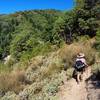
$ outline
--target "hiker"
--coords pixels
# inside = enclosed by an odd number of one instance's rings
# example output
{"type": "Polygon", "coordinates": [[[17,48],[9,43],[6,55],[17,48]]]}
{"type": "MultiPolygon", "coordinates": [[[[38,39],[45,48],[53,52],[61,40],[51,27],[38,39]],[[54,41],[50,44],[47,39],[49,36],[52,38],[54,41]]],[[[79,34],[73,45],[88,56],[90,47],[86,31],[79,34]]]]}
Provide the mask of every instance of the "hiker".
{"type": "Polygon", "coordinates": [[[86,67],[88,66],[86,62],[84,53],[79,53],[76,58],[74,68],[75,68],[74,72],[76,75],[76,79],[79,84],[79,80],[80,82],[82,80],[83,72],[84,72],[86,67]]]}

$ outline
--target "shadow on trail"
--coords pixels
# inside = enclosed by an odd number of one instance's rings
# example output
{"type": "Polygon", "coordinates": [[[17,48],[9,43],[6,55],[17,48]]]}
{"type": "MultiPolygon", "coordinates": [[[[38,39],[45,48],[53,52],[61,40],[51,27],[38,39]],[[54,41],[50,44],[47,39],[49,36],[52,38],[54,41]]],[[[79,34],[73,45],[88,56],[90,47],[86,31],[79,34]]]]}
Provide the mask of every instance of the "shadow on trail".
{"type": "Polygon", "coordinates": [[[74,70],[73,72],[72,79],[68,81],[65,80],[63,85],[61,86],[58,94],[57,95],[59,98],[59,100],[100,100],[100,72],[95,73],[97,74],[92,74],[91,69],[91,67],[88,67],[88,68],[85,72],[83,76],[83,80],[77,84],[77,82],[76,78],[77,74],[76,75],[74,70]]]}
{"type": "Polygon", "coordinates": [[[88,92],[87,99],[88,100],[100,100],[100,74],[99,70],[96,74],[94,73],[89,77],[85,80],[86,84],[87,94],[88,92]]]}
{"type": "Polygon", "coordinates": [[[90,81],[92,85],[93,85],[95,89],[100,89],[100,73],[99,70],[96,74],[92,74],[89,78],[85,80],[87,84],[89,81],[90,81]]]}

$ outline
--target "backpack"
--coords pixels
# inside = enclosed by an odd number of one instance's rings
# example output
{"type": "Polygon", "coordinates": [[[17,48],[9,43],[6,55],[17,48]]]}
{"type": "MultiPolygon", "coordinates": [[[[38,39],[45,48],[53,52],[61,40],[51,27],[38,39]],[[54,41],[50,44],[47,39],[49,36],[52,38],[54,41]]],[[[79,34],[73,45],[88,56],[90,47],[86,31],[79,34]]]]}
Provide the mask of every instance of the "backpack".
{"type": "Polygon", "coordinates": [[[81,69],[85,67],[85,65],[81,60],[77,60],[79,61],[76,61],[75,66],[76,69],[81,69]]]}

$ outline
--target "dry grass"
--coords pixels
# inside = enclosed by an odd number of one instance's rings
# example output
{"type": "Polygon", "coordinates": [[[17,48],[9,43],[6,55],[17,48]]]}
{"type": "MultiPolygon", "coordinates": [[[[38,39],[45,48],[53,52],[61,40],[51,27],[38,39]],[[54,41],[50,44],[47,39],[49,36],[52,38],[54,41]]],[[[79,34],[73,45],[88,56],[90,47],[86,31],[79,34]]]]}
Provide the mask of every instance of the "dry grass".
{"type": "Polygon", "coordinates": [[[89,65],[93,64],[95,61],[95,50],[90,46],[92,46],[90,42],[88,41],[84,42],[80,43],[82,42],[77,43],[74,43],[70,45],[66,45],[62,48],[61,49],[59,53],[60,56],[64,63],[66,63],[67,68],[71,67],[72,65],[73,67],[73,63],[76,57],[76,56],[79,52],[83,52],[85,54],[87,62],[89,65]]]}
{"type": "Polygon", "coordinates": [[[4,91],[5,92],[9,91],[13,91],[17,93],[23,89],[24,87],[25,81],[24,72],[22,71],[15,71],[17,72],[8,73],[4,73],[0,74],[0,90],[4,91]]]}

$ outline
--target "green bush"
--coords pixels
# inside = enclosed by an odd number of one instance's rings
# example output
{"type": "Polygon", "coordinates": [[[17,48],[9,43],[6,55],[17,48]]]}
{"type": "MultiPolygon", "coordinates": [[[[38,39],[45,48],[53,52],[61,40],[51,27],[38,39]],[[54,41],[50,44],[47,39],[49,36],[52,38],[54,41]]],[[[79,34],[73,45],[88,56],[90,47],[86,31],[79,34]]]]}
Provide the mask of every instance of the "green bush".
{"type": "Polygon", "coordinates": [[[96,41],[94,45],[95,48],[98,52],[100,49],[100,30],[98,30],[96,36],[96,41]]]}
{"type": "Polygon", "coordinates": [[[100,64],[98,63],[94,64],[92,67],[92,71],[94,74],[98,73],[98,70],[100,73],[100,64]]]}

